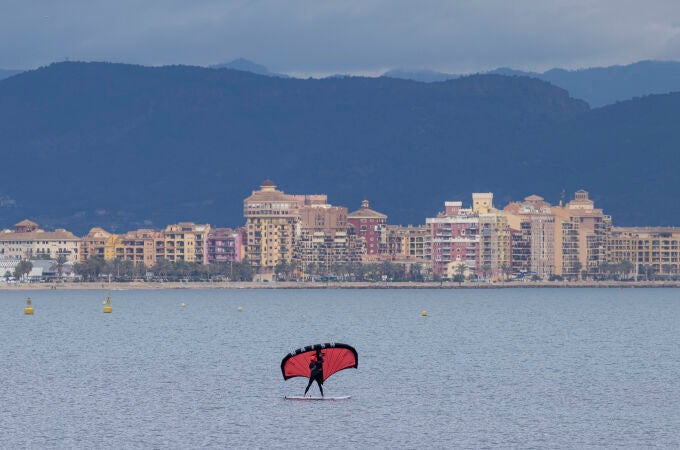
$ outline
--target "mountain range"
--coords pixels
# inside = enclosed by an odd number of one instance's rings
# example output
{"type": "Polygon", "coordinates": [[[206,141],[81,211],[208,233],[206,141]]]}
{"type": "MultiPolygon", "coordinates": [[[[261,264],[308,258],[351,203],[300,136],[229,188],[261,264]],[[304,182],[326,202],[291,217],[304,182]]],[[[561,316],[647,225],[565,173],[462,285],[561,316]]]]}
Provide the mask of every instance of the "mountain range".
{"type": "Polygon", "coordinates": [[[243,225],[242,200],[269,177],[288,193],[327,193],[331,203],[357,210],[362,199],[369,199],[373,208],[390,216],[389,223],[422,223],[442,209],[444,200],[470,201],[470,192],[494,192],[496,206],[536,193],[555,203],[584,187],[618,225],[680,225],[680,210],[673,206],[677,203],[680,131],[675,122],[680,112],[680,94],[652,95],[594,109],[548,82],[529,77],[483,74],[433,84],[385,77],[373,78],[284,79],[235,70],[181,66],[151,67],[105,63],[62,62],[0,80],[0,160],[4,169],[0,182],[0,229],[27,217],[49,227],[63,226],[82,234],[95,224],[116,232],[138,227],[157,227],[183,220],[230,226],[243,225]]]}
{"type": "MultiPolygon", "coordinates": [[[[543,72],[530,72],[506,68],[499,68],[482,73],[512,76],[523,76],[540,79],[551,83],[568,91],[572,97],[585,100],[593,108],[651,94],[660,94],[680,91],[680,62],[668,61],[641,61],[632,64],[571,70],[556,68],[543,72]]],[[[440,82],[470,75],[453,74],[424,69],[416,70],[394,69],[386,72],[381,76],[425,82],[440,82]]],[[[290,78],[285,74],[272,72],[265,66],[243,58],[238,58],[229,62],[207,66],[214,69],[233,69],[268,76],[283,78],[290,78]]],[[[22,72],[21,70],[10,70],[0,69],[0,80],[22,72]]],[[[332,75],[331,78],[342,78],[350,76],[345,74],[332,75]]]]}
{"type": "MultiPolygon", "coordinates": [[[[525,76],[546,81],[567,90],[573,97],[585,100],[593,107],[598,107],[651,94],[660,94],[680,91],[680,62],[664,61],[641,61],[636,63],[628,65],[591,68],[576,70],[553,69],[543,72],[527,72],[506,68],[499,68],[485,73],[512,76],[525,76]]],[[[426,70],[406,70],[396,69],[386,72],[383,76],[427,82],[445,81],[458,78],[462,75],[426,70]]]]}

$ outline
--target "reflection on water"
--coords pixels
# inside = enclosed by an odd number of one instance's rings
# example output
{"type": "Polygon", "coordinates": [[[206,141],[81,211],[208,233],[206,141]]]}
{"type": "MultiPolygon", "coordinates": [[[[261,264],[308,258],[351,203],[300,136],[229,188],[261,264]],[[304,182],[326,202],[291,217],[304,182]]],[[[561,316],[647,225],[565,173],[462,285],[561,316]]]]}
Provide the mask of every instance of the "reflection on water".
{"type": "Polygon", "coordinates": [[[420,447],[618,447],[679,447],[680,369],[680,295],[673,289],[515,289],[507,290],[352,290],[112,291],[112,314],[101,313],[106,291],[31,291],[35,316],[24,316],[25,292],[0,292],[0,424],[0,441],[5,448],[94,447],[128,448],[265,447],[411,448],[420,447]],[[329,395],[353,395],[347,402],[286,402],[283,395],[301,395],[306,379],[282,380],[279,362],[292,348],[329,341],[350,343],[359,351],[359,369],[339,372],[324,384],[329,395]]]}

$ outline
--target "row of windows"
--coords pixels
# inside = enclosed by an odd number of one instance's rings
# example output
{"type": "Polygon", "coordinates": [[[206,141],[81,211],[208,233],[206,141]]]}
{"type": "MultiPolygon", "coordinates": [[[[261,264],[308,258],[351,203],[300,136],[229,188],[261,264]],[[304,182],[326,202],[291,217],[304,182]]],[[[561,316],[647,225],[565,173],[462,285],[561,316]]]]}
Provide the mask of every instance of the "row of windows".
{"type": "MultiPolygon", "coordinates": [[[[65,245],[72,242],[67,241],[4,241],[1,245],[58,245],[65,245]]],[[[72,244],[77,245],[77,241],[73,241],[72,244]]]]}

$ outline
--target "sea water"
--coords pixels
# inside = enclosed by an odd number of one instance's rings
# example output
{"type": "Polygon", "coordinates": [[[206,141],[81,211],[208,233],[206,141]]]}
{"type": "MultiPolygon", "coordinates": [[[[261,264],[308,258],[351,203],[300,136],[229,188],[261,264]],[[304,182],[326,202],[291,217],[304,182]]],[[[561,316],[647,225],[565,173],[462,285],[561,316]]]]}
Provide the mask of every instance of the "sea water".
{"type": "Polygon", "coordinates": [[[111,291],[112,314],[101,313],[106,291],[0,291],[0,447],[5,448],[473,448],[496,447],[551,448],[680,446],[680,290],[664,289],[347,290],[186,290],[111,291]],[[307,379],[283,380],[279,363],[288,352],[311,343],[340,342],[355,346],[359,354],[359,367],[334,374],[324,385],[327,395],[352,395],[351,400],[339,402],[295,402],[283,400],[284,395],[302,395],[307,379]],[[23,310],[28,295],[34,300],[35,316],[24,316],[23,310]]]}

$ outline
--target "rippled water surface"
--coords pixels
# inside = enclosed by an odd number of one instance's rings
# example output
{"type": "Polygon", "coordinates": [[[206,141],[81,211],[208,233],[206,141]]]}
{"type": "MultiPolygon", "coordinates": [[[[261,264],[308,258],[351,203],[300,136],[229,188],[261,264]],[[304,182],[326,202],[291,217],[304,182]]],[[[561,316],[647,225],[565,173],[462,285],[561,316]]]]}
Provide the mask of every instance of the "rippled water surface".
{"type": "Polygon", "coordinates": [[[552,447],[680,447],[680,291],[667,289],[346,290],[241,290],[112,291],[113,314],[102,314],[103,291],[31,291],[36,315],[22,315],[27,292],[0,291],[0,444],[3,448],[246,448],[413,448],[552,447]],[[327,395],[352,395],[352,400],[339,402],[292,402],[281,399],[285,395],[301,395],[306,383],[301,377],[283,382],[279,365],[286,352],[303,345],[331,341],[349,343],[359,351],[359,368],[343,371],[326,380],[327,395]]]}

